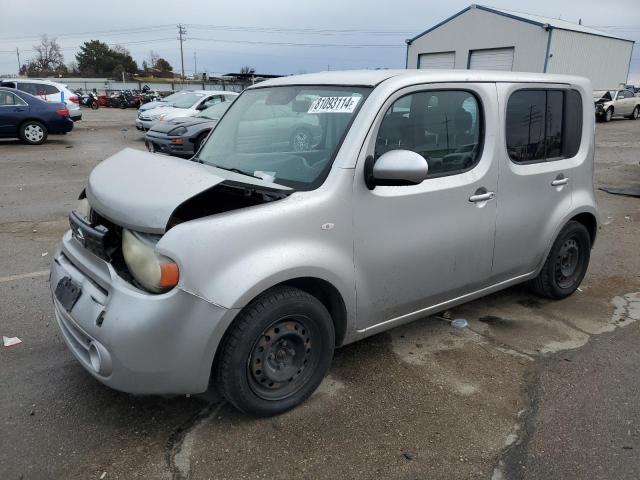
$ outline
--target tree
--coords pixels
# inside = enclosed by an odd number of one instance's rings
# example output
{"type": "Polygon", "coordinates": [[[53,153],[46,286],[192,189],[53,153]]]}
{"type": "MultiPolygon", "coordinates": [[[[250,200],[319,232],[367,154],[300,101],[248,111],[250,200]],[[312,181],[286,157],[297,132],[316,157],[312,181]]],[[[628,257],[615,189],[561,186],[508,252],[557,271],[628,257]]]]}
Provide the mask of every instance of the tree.
{"type": "Polygon", "coordinates": [[[173,69],[169,62],[163,58],[158,58],[154,66],[155,69],[160,71],[161,72],[169,72],[173,71],[173,69]]]}
{"type": "Polygon", "coordinates": [[[76,60],[80,74],[86,76],[106,76],[118,78],[124,73],[130,75],[135,74],[138,70],[138,66],[126,49],[118,45],[112,49],[106,44],[97,40],[86,41],[80,48],[80,50],[76,55],[76,60]]]}
{"type": "Polygon", "coordinates": [[[43,35],[39,44],[33,46],[36,55],[25,64],[21,66],[20,71],[21,75],[34,76],[59,76],[67,73],[67,68],[64,64],[64,58],[61,52],[60,46],[55,38],[49,39],[47,35],[43,35]]]}
{"type": "Polygon", "coordinates": [[[243,66],[242,68],[241,66],[240,73],[243,74],[255,74],[255,68],[250,66],[243,66]]]}
{"type": "Polygon", "coordinates": [[[151,50],[149,53],[149,60],[148,65],[152,68],[156,68],[156,64],[160,58],[160,57],[155,51],[151,50]]]}

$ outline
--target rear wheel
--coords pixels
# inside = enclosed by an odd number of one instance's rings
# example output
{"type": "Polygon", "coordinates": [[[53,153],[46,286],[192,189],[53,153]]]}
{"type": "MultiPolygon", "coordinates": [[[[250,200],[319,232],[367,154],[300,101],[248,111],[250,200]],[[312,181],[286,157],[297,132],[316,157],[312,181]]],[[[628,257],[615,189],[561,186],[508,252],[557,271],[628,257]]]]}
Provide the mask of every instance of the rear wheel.
{"type": "Polygon", "coordinates": [[[42,144],[46,141],[48,134],[46,127],[42,123],[35,121],[27,121],[21,126],[19,134],[22,141],[25,143],[33,145],[38,145],[42,144]]]}
{"type": "Polygon", "coordinates": [[[636,106],[632,112],[629,117],[629,119],[634,120],[636,120],[640,114],[640,106],[636,106]]]}
{"type": "Polygon", "coordinates": [[[587,270],[590,258],[591,243],[590,236],[585,226],[575,221],[570,221],[563,228],[556,239],[540,273],[531,283],[535,292],[542,296],[553,299],[561,299],[569,296],[576,290],[582,281],[587,270]]]}
{"type": "Polygon", "coordinates": [[[270,416],[284,412],[298,405],[311,395],[319,385],[330,365],[333,356],[335,337],[333,322],[326,308],[318,299],[299,289],[283,286],[267,291],[247,306],[233,323],[222,345],[214,370],[216,384],[226,399],[237,408],[245,412],[259,416],[270,416]]]}

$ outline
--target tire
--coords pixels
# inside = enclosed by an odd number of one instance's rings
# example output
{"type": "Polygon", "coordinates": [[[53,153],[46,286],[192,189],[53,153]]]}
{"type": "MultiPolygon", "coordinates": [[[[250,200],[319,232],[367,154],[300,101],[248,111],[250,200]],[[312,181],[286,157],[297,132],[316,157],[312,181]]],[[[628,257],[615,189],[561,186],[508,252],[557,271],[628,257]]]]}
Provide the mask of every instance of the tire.
{"type": "Polygon", "coordinates": [[[33,120],[29,120],[24,123],[21,127],[19,133],[20,138],[24,143],[32,145],[38,145],[43,144],[46,140],[48,136],[48,132],[46,127],[41,123],[37,121],[33,120]]]}
{"type": "Polygon", "coordinates": [[[533,290],[541,296],[552,299],[561,299],[570,296],[578,288],[586,273],[590,259],[591,241],[589,233],[584,225],[575,221],[570,221],[563,227],[555,241],[540,273],[531,283],[533,290]]]}
{"type": "Polygon", "coordinates": [[[293,151],[298,152],[307,151],[311,149],[312,135],[310,131],[306,129],[302,128],[294,131],[291,137],[290,142],[290,146],[293,151]]]}
{"type": "Polygon", "coordinates": [[[200,147],[209,134],[209,131],[200,134],[194,141],[194,155],[197,153],[200,147]]]}
{"type": "Polygon", "coordinates": [[[636,106],[628,118],[631,120],[636,120],[640,114],[640,106],[636,106]]]}
{"type": "Polygon", "coordinates": [[[92,110],[97,110],[99,107],[99,105],[97,101],[93,101],[90,106],[92,110]]]}
{"type": "Polygon", "coordinates": [[[606,122],[610,122],[612,118],[613,114],[613,108],[611,107],[609,107],[606,111],[603,117],[603,121],[606,122]]]}
{"type": "Polygon", "coordinates": [[[243,412],[257,416],[270,416],[282,413],[295,407],[308,398],[320,384],[332,361],[335,342],[334,326],[328,311],[317,298],[299,289],[282,286],[269,290],[247,305],[234,321],[224,338],[214,366],[214,381],[221,394],[233,405],[243,412]]]}

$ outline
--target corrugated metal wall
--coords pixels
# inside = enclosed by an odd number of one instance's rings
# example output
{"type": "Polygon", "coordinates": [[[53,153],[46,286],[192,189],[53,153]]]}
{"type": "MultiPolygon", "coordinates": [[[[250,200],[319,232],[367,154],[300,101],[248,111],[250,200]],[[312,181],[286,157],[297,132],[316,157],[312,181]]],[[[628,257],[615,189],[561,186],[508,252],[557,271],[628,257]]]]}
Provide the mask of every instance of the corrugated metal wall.
{"type": "Polygon", "coordinates": [[[559,73],[583,76],[591,80],[593,89],[611,89],[626,81],[633,43],[625,41],[575,32],[553,29],[547,67],[547,73],[559,73]]]}
{"type": "Polygon", "coordinates": [[[466,69],[470,50],[509,47],[515,47],[513,71],[543,72],[544,61],[547,44],[548,32],[541,27],[512,19],[474,8],[467,11],[434,30],[415,40],[409,47],[407,63],[408,68],[417,68],[418,55],[424,53],[450,51],[455,50],[455,69],[466,69]]]}

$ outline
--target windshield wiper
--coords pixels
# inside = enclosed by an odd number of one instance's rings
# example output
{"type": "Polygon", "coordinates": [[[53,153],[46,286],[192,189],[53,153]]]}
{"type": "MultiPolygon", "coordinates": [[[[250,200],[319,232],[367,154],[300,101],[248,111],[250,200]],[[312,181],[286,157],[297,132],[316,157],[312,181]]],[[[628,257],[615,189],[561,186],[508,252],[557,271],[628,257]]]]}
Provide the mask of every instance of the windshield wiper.
{"type": "MultiPolygon", "coordinates": [[[[250,173],[237,168],[232,168],[224,167],[217,165],[214,164],[213,166],[220,169],[224,170],[229,171],[243,175],[258,179],[263,180],[262,178],[254,175],[250,173]]],[[[198,161],[202,162],[201,160],[198,161]]]]}

